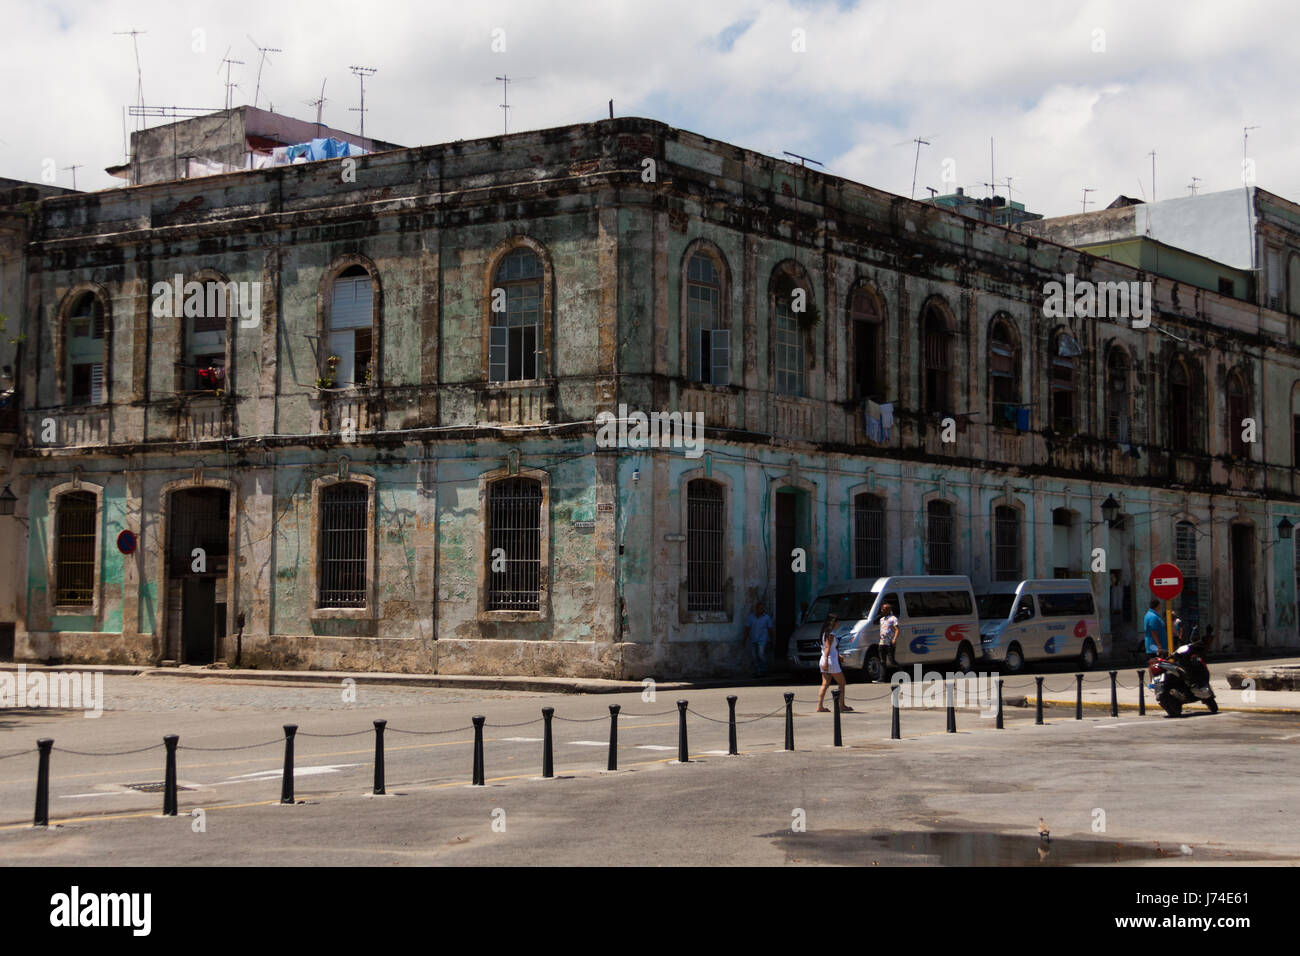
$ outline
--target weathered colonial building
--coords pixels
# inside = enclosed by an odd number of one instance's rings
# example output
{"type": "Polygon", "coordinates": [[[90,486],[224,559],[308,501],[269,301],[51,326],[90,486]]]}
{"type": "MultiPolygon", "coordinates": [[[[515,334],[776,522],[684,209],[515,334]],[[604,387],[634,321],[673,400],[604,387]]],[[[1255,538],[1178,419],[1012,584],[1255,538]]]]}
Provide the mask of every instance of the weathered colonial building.
{"type": "MultiPolygon", "coordinates": [[[[1297,645],[1296,564],[1288,523],[1299,522],[1300,317],[1261,296],[1234,297],[647,121],[623,120],[41,200],[27,237],[23,416],[14,486],[28,534],[17,613],[17,657],[112,662],[239,660],[244,666],[639,677],[707,674],[742,669],[741,624],[754,601],[766,598],[783,632],[826,581],[888,573],[968,573],[977,585],[1032,576],[1093,574],[1107,629],[1134,634],[1152,564],[1173,559],[1190,578],[1184,609],[1239,645],[1297,645]],[[597,441],[597,416],[620,409],[703,414],[703,447],[605,447],[597,441]],[[1046,283],[1151,282],[1151,319],[1044,315],[1046,283]]],[[[1258,225],[1289,255],[1300,249],[1300,207],[1271,196],[1258,225]]]]}

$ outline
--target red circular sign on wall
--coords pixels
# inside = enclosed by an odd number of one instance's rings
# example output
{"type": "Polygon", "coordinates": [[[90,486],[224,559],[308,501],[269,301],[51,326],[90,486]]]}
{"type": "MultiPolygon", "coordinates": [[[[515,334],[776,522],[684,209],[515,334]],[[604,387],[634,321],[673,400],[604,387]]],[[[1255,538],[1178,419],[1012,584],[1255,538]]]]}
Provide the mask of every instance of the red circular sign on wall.
{"type": "Polygon", "coordinates": [[[1151,591],[1158,598],[1164,600],[1170,600],[1179,595],[1184,587],[1184,579],[1181,571],[1174,564],[1164,563],[1153,568],[1149,579],[1151,591]]]}
{"type": "Polygon", "coordinates": [[[135,534],[128,530],[123,530],[117,538],[117,546],[120,552],[127,556],[135,552],[137,541],[135,534]]]}

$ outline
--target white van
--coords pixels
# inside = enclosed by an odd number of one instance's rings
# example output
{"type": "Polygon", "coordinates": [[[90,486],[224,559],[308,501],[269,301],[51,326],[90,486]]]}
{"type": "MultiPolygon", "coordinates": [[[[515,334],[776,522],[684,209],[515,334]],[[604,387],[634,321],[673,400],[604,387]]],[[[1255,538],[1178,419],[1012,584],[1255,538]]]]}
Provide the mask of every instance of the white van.
{"type": "Polygon", "coordinates": [[[1085,579],[1038,579],[992,586],[978,598],[982,661],[1001,665],[1006,674],[1021,671],[1027,661],[1078,658],[1084,669],[1094,667],[1102,646],[1101,630],[1091,583],[1085,579]]]}
{"type": "Polygon", "coordinates": [[[935,661],[937,666],[952,665],[958,672],[972,671],[976,658],[979,627],[973,590],[967,576],[884,577],[875,580],[859,579],[829,586],[821,592],[790,639],[789,664],[796,669],[817,669],[820,656],[819,632],[828,615],[834,614],[839,622],[834,632],[838,641],[844,670],[864,670],[871,681],[886,677],[878,652],[880,609],[889,603],[899,621],[894,657],[899,666],[935,661]]]}

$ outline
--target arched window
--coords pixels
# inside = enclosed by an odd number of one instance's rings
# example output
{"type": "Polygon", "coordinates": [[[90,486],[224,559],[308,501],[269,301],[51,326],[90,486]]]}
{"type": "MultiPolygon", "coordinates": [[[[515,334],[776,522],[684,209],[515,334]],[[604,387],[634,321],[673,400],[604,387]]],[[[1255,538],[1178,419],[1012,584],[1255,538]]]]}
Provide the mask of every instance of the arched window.
{"type": "Polygon", "coordinates": [[[861,285],[854,290],[849,307],[853,372],[852,379],[855,399],[864,399],[881,396],[886,391],[882,363],[882,339],[884,332],[884,308],[877,294],[869,286],[861,285]]]}
{"type": "Polygon", "coordinates": [[[1123,348],[1116,346],[1111,349],[1108,359],[1106,391],[1108,436],[1114,441],[1126,444],[1131,442],[1131,411],[1129,377],[1130,373],[1128,354],[1123,348]]]}
{"type": "Polygon", "coordinates": [[[1170,366],[1169,387],[1168,435],[1170,448],[1175,451],[1189,450],[1192,446],[1191,399],[1191,384],[1189,368],[1181,358],[1176,358],[1170,366]]]}
{"type": "Polygon", "coordinates": [[[687,485],[687,610],[693,612],[724,611],[725,553],[725,494],[721,484],[707,479],[693,479],[687,485]]]}
{"type": "Polygon", "coordinates": [[[950,503],[939,500],[932,500],[926,506],[926,550],[925,557],[926,573],[940,575],[954,573],[954,533],[953,508],[950,503]]]}
{"type": "Polygon", "coordinates": [[[1229,373],[1227,381],[1227,432],[1229,452],[1233,457],[1242,458],[1248,457],[1247,445],[1243,435],[1243,420],[1249,417],[1249,403],[1247,387],[1239,371],[1235,370],[1229,373]]]}
{"type": "Polygon", "coordinates": [[[80,294],[71,307],[65,321],[65,344],[64,351],[66,394],[66,405],[88,405],[101,404],[106,400],[105,377],[106,363],[105,354],[106,326],[103,304],[94,293],[87,292],[80,294]]]}
{"type": "Polygon", "coordinates": [[[713,256],[701,251],[693,254],[688,261],[686,273],[687,347],[688,375],[691,381],[717,385],[730,385],[730,330],[725,327],[722,306],[724,289],[721,269],[713,256]]]}
{"type": "Polygon", "coordinates": [[[885,519],[884,498],[868,493],[861,493],[854,497],[854,578],[876,578],[885,574],[885,519]]]}
{"type": "Polygon", "coordinates": [[[203,300],[199,309],[186,308],[182,329],[181,360],[178,370],[177,391],[184,392],[208,391],[223,388],[226,376],[228,322],[233,311],[239,307],[235,284],[209,279],[203,281],[203,300]]]}
{"type": "Polygon", "coordinates": [[[55,504],[55,554],[54,558],[55,604],[61,607],[91,607],[94,602],[96,554],[98,543],[96,520],[97,502],[95,494],[85,491],[70,491],[59,495],[55,504]]]}
{"type": "MultiPolygon", "coordinates": [[[[1293,424],[1293,467],[1300,468],[1300,380],[1293,384],[1291,400],[1293,424]]],[[[1300,534],[1296,535],[1296,540],[1300,543],[1300,534]]],[[[1300,565],[1297,565],[1297,572],[1300,573],[1300,565]]]]}
{"type": "Polygon", "coordinates": [[[991,419],[995,425],[1008,422],[1015,423],[1022,406],[1022,399],[1020,383],[1020,354],[1016,333],[1006,318],[995,318],[989,328],[989,363],[991,407],[991,419]]]}
{"type": "Polygon", "coordinates": [[[1294,315],[1300,315],[1300,254],[1292,253],[1288,261],[1287,273],[1288,311],[1294,315]]]}
{"type": "Polygon", "coordinates": [[[530,381],[538,378],[543,346],[542,321],[545,281],[545,270],[541,258],[528,246],[517,246],[502,258],[494,275],[493,296],[494,300],[489,337],[489,381],[496,382],[530,381]],[[502,292],[499,308],[496,303],[502,292]]]}
{"type": "Polygon", "coordinates": [[[923,325],[923,345],[924,377],[922,403],[928,413],[943,414],[951,411],[951,383],[953,371],[952,336],[943,312],[935,305],[929,305],[926,310],[923,325]]]}
{"type": "Polygon", "coordinates": [[[368,592],[367,579],[369,488],[360,482],[340,482],[321,489],[319,505],[318,608],[366,608],[368,592]]]}
{"type": "Polygon", "coordinates": [[[523,477],[512,477],[491,482],[487,488],[487,573],[486,610],[538,611],[541,603],[541,539],[543,490],[539,480],[523,477]]]}
{"type": "Polygon", "coordinates": [[[1198,564],[1198,530],[1192,522],[1184,520],[1175,524],[1174,556],[1175,562],[1184,577],[1184,588],[1179,596],[1180,604],[1180,614],[1189,624],[1200,623],[1200,591],[1201,585],[1198,564]]]}
{"type": "Polygon", "coordinates": [[[1019,510],[1009,506],[997,506],[994,510],[994,581],[1017,581],[1021,579],[1022,572],[1021,519],[1019,510]]]}
{"type": "Polygon", "coordinates": [[[799,318],[810,306],[811,297],[807,290],[782,277],[784,281],[778,283],[774,302],[775,316],[773,333],[775,388],[778,395],[802,396],[804,392],[804,377],[806,365],[804,350],[804,336],[799,318]],[[802,307],[796,305],[796,298],[802,303],[802,307]]]}
{"type": "Polygon", "coordinates": [[[1077,405],[1078,389],[1078,357],[1081,350],[1075,338],[1064,331],[1054,337],[1049,358],[1050,366],[1050,408],[1053,431],[1069,434],[1077,430],[1079,422],[1077,405]]]}
{"type": "Polygon", "coordinates": [[[375,283],[370,273],[362,266],[354,265],[341,272],[332,282],[327,356],[322,376],[336,388],[370,383],[377,380],[377,369],[374,365],[374,315],[375,283]]]}

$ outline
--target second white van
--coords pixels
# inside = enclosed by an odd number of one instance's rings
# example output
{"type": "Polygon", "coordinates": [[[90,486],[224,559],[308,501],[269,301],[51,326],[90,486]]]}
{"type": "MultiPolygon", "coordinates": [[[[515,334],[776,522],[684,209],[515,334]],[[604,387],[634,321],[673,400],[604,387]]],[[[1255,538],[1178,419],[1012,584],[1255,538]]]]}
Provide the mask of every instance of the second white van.
{"type": "Polygon", "coordinates": [[[995,586],[978,596],[982,661],[1002,666],[1006,673],[1017,673],[1029,661],[1077,658],[1085,670],[1095,666],[1102,644],[1101,629],[1090,582],[1085,579],[1035,579],[995,586]]]}

